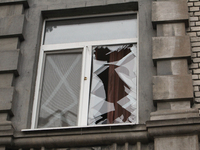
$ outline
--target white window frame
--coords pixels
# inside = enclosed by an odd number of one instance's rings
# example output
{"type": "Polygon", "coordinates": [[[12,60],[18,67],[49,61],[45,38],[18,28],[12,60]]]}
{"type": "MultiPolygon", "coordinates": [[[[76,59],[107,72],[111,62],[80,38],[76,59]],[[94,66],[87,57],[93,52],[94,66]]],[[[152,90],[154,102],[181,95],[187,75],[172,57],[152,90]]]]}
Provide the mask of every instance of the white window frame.
{"type": "MultiPolygon", "coordinates": [[[[87,66],[91,66],[92,52],[92,47],[94,46],[105,45],[110,45],[131,44],[137,44],[137,121],[136,120],[137,124],[139,120],[139,108],[138,110],[139,102],[138,95],[139,83],[138,85],[139,77],[139,69],[138,71],[139,65],[139,54],[138,50],[139,45],[137,43],[139,38],[137,33],[137,38],[122,39],[110,40],[92,41],[88,42],[79,42],[73,43],[59,44],[55,44],[43,45],[43,42],[41,42],[41,46],[39,56],[37,73],[35,89],[33,108],[32,114],[31,127],[30,131],[31,130],[57,129],[64,128],[90,127],[91,127],[91,125],[87,125],[87,119],[89,103],[90,89],[90,83],[91,67],[85,67],[87,66]],[[74,49],[78,49],[76,48],[81,48],[83,49],[82,58],[82,68],[81,77],[79,105],[78,116],[78,125],[76,126],[61,127],[45,128],[37,128],[37,125],[40,99],[39,97],[41,93],[43,72],[44,68],[45,57],[45,53],[57,51],[67,51],[67,49],[71,50],[74,49]]],[[[115,126],[129,124],[133,124],[131,123],[123,123],[119,124],[115,124],[97,125],[92,125],[92,127],[99,126],[115,126]]],[[[42,41],[44,41],[45,27],[46,21],[52,20],[56,20],[54,19],[48,19],[44,20],[42,36],[42,41]]],[[[136,14],[137,16],[137,23],[138,21],[138,13],[136,12],[131,12],[131,14],[136,14]]],[[[113,14],[111,15],[115,15],[117,14],[113,14]]],[[[106,16],[108,15],[104,15],[102,16],[106,16]]],[[[129,13],[126,14],[130,14],[130,11],[129,13]]]]}

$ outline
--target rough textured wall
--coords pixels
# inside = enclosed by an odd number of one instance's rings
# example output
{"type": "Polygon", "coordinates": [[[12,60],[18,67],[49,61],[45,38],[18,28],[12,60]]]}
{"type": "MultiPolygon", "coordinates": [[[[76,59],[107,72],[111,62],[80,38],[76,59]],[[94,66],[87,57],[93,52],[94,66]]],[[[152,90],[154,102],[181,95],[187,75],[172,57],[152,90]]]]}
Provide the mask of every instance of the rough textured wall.
{"type": "Polygon", "coordinates": [[[24,25],[24,9],[28,7],[26,2],[22,0],[8,1],[3,1],[1,0],[0,3],[0,145],[5,145],[10,144],[13,134],[13,129],[12,124],[9,118],[14,116],[13,115],[13,109],[12,105],[15,101],[16,95],[15,85],[13,84],[13,80],[19,76],[19,64],[21,53],[20,45],[21,43],[24,39],[23,33],[24,25]]]}

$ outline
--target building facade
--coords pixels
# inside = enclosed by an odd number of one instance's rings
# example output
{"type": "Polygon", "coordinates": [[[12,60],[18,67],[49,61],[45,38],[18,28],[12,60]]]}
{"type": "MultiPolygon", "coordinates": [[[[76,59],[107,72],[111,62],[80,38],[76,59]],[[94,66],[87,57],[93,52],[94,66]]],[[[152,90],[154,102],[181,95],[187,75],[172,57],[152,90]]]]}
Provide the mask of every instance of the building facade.
{"type": "Polygon", "coordinates": [[[200,101],[200,0],[73,0],[0,0],[0,150],[34,149],[97,150],[199,150],[200,119],[199,115],[200,101]]]}

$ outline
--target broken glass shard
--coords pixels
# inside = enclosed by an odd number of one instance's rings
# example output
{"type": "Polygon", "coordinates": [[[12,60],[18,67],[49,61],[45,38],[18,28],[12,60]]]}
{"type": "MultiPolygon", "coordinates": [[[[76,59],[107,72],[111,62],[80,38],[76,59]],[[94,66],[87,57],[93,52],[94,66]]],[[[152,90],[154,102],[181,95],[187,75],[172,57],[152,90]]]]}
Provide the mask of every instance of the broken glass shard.
{"type": "Polygon", "coordinates": [[[136,93],[137,85],[137,48],[136,44],[127,44],[123,45],[104,46],[106,45],[93,47],[93,67],[91,83],[91,90],[89,110],[88,119],[88,125],[102,124],[125,123],[136,123],[137,117],[137,97],[136,93]]]}

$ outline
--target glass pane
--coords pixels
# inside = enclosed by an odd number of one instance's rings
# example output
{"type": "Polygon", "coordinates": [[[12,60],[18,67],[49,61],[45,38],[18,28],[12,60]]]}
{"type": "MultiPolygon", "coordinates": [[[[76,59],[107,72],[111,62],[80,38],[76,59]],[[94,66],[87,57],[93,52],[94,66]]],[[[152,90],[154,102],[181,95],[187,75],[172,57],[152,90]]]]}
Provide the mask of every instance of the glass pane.
{"type": "Polygon", "coordinates": [[[104,46],[99,46],[93,47],[93,63],[92,80],[90,100],[88,119],[88,125],[102,124],[125,123],[136,123],[137,115],[137,84],[137,49],[136,44],[128,44],[126,45],[104,46]]]}
{"type": "Polygon", "coordinates": [[[38,122],[38,128],[54,127],[73,126],[77,125],[77,116],[79,103],[80,83],[81,72],[82,56],[81,52],[76,53],[67,53],[51,54],[47,54],[46,56],[42,87],[39,113],[38,122]]]}
{"type": "Polygon", "coordinates": [[[117,39],[132,38],[136,38],[137,36],[137,24],[136,15],[127,15],[125,16],[118,16],[93,18],[81,19],[70,20],[58,21],[50,21],[46,22],[46,28],[44,44],[54,44],[67,43],[80,42],[91,41],[108,40],[117,39]]]}

